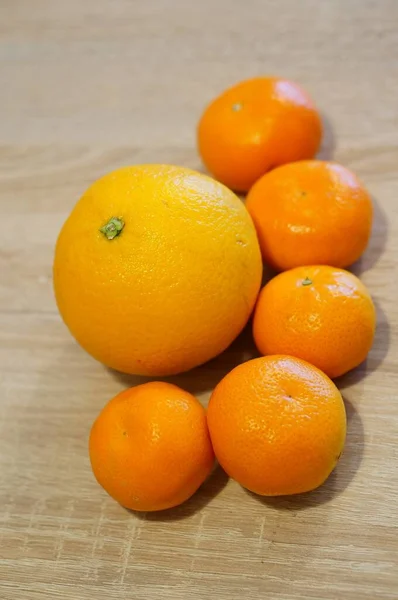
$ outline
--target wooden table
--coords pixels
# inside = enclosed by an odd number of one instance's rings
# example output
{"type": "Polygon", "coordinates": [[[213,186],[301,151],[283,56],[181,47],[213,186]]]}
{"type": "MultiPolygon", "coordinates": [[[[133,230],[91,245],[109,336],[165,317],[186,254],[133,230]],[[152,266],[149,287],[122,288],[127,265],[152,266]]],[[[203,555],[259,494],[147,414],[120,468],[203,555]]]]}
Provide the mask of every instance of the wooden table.
{"type": "MultiPolygon", "coordinates": [[[[398,0],[248,0],[244,1],[133,0],[2,0],[0,7],[0,163],[1,233],[0,328],[1,332],[0,509],[0,600],[202,600],[393,599],[398,599],[397,539],[398,447],[398,269],[398,0]],[[52,293],[51,268],[54,242],[62,222],[81,193],[97,177],[120,165],[144,162],[170,162],[201,168],[195,148],[195,125],[204,104],[227,85],[256,74],[280,74],[297,80],[311,93],[326,117],[326,137],[321,156],[334,158],[357,172],[375,197],[376,221],[370,248],[356,269],[369,287],[377,304],[378,326],[375,344],[366,364],[339,382],[347,404],[349,423],[346,453],[332,478],[315,493],[289,499],[262,500],[247,493],[219,470],[187,504],[163,514],[133,515],[121,508],[101,490],[92,477],[87,454],[87,437],[92,420],[109,397],[138,380],[108,371],[79,349],[58,317],[52,293]]],[[[254,347],[247,332],[225,355],[190,374],[175,378],[175,382],[196,393],[205,403],[216,381],[240,360],[251,357],[254,347]]]]}

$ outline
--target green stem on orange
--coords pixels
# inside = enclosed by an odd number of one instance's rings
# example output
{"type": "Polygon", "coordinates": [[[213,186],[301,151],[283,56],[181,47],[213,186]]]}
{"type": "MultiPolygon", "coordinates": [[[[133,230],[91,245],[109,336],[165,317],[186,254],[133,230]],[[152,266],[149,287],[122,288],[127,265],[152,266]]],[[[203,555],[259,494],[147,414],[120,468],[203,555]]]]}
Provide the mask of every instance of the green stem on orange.
{"type": "Polygon", "coordinates": [[[108,240],[112,240],[120,234],[125,224],[122,217],[112,217],[104,226],[100,228],[100,232],[104,234],[108,240]]]}
{"type": "Polygon", "coordinates": [[[307,277],[302,281],[302,285],[305,286],[312,285],[313,281],[307,277]]]}

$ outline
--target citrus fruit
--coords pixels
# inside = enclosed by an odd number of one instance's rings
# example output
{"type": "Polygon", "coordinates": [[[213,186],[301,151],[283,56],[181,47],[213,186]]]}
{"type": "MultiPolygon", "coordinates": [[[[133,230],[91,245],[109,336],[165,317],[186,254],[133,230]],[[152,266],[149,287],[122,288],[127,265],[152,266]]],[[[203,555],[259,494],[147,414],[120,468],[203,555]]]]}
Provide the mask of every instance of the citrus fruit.
{"type": "Polygon", "coordinates": [[[332,381],[317,368],[300,359],[280,355],[258,358],[239,365],[218,384],[211,397],[208,410],[208,425],[216,457],[226,472],[243,486],[258,494],[269,496],[295,494],[313,490],[322,484],[334,468],[343,450],[346,432],[346,420],[344,404],[340,393],[332,381]]]}
{"type": "Polygon", "coordinates": [[[208,177],[183,167],[160,165],[142,165],[123,168],[101,178],[90,187],[77,204],[61,230],[56,247],[54,266],[54,286],[57,303],[64,321],[79,343],[94,357],[108,366],[127,373],[147,375],[168,375],[188,370],[220,354],[241,331],[250,316],[261,284],[262,270],[261,255],[253,223],[243,204],[229,189],[208,177]]]}
{"type": "Polygon", "coordinates": [[[304,90],[294,83],[285,79],[273,77],[260,77],[241,82],[222,93],[206,108],[199,122],[197,133],[199,152],[205,165],[214,176],[230,188],[240,191],[246,191],[265,173],[276,166],[293,161],[314,158],[320,144],[322,132],[321,119],[312,101],[304,90]]]}
{"type": "Polygon", "coordinates": [[[101,486],[116,500],[126,508],[141,511],[152,511],[170,508],[187,500],[199,487],[210,473],[214,462],[214,455],[209,436],[204,409],[195,397],[174,385],[160,382],[150,382],[124,391],[112,399],[103,409],[92,426],[89,442],[89,454],[94,475],[101,486]]]}
{"type": "Polygon", "coordinates": [[[253,321],[253,331],[256,344],[262,355],[286,354],[298,357],[311,363],[319,368],[332,378],[339,376],[359,365],[366,357],[372,345],[375,331],[375,309],[371,298],[366,288],[356,276],[346,271],[328,266],[309,266],[297,268],[281,273],[266,284],[260,293],[253,321]]]}
{"type": "Polygon", "coordinates": [[[265,175],[257,181],[248,194],[246,205],[255,223],[264,260],[277,270],[281,271],[302,265],[317,264],[326,264],[338,267],[346,267],[355,262],[365,250],[371,233],[372,217],[372,204],[369,194],[353,173],[337,163],[312,160],[293,163],[282,166],[265,175]]]}

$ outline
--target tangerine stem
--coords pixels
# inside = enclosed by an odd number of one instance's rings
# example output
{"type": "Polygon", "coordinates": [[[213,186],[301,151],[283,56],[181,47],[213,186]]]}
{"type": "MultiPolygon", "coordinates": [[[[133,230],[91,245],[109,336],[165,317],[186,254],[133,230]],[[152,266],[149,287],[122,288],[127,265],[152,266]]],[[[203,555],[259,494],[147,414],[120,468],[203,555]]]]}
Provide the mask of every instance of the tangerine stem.
{"type": "Polygon", "coordinates": [[[100,228],[100,232],[106,236],[108,240],[112,240],[120,234],[125,224],[122,217],[112,217],[104,226],[100,228]]]}
{"type": "Polygon", "coordinates": [[[313,282],[312,280],[307,277],[302,281],[302,285],[305,286],[311,285],[313,282]]]}

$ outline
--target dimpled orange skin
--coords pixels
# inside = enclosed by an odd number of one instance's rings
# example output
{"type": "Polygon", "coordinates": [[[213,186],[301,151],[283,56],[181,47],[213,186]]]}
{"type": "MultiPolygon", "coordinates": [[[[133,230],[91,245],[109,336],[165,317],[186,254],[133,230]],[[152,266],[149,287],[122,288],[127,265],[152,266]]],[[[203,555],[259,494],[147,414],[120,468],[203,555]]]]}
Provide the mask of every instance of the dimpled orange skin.
{"type": "Polygon", "coordinates": [[[140,165],[124,168],[109,174],[95,182],[78,202],[63,227],[57,242],[54,265],[54,286],[57,303],[63,319],[78,342],[94,357],[111,368],[128,373],[160,376],[186,371],[213,358],[227,348],[244,327],[253,309],[261,283],[262,261],[254,225],[242,202],[226,187],[206,176],[182,167],[162,165],[140,165]],[[125,224],[119,235],[109,240],[100,230],[112,217],[122,217],[125,224]]]}
{"type": "Polygon", "coordinates": [[[273,77],[263,77],[243,81],[227,90],[214,100],[205,110],[198,124],[197,136],[199,152],[205,165],[213,176],[232,189],[245,192],[263,175],[272,168],[292,161],[313,158],[318,150],[322,135],[321,119],[312,101],[304,90],[294,83],[285,79],[273,77]]]}
{"type": "Polygon", "coordinates": [[[332,378],[342,375],[357,366],[364,361],[372,345],[375,332],[376,317],[374,304],[365,286],[355,275],[343,270],[327,266],[300,267],[281,273],[266,284],[260,293],[253,320],[253,334],[257,346],[262,355],[288,354],[305,360],[316,366],[332,378]]]}
{"type": "Polygon", "coordinates": [[[314,366],[295,358],[280,355],[258,358],[239,365],[218,384],[211,397],[208,409],[208,422],[212,443],[217,459],[228,474],[246,488],[258,494],[268,496],[297,494],[315,489],[325,481],[335,466],[343,450],[346,432],[346,418],[344,405],[340,392],[329,378],[314,366]]]}
{"type": "Polygon", "coordinates": [[[111,400],[102,410],[92,427],[89,442],[89,454],[94,475],[101,486],[124,507],[139,511],[151,511],[167,509],[180,504],[189,498],[206,479],[213,467],[214,455],[209,436],[204,409],[195,397],[174,385],[160,382],[151,382],[124,391],[111,400]]]}
{"type": "Polygon", "coordinates": [[[354,174],[338,163],[315,161],[297,162],[282,166],[267,174],[256,182],[247,196],[246,205],[255,223],[264,260],[276,270],[281,271],[302,265],[315,264],[326,264],[338,267],[347,267],[356,261],[364,251],[368,243],[371,231],[373,210],[370,196],[354,174]]]}

